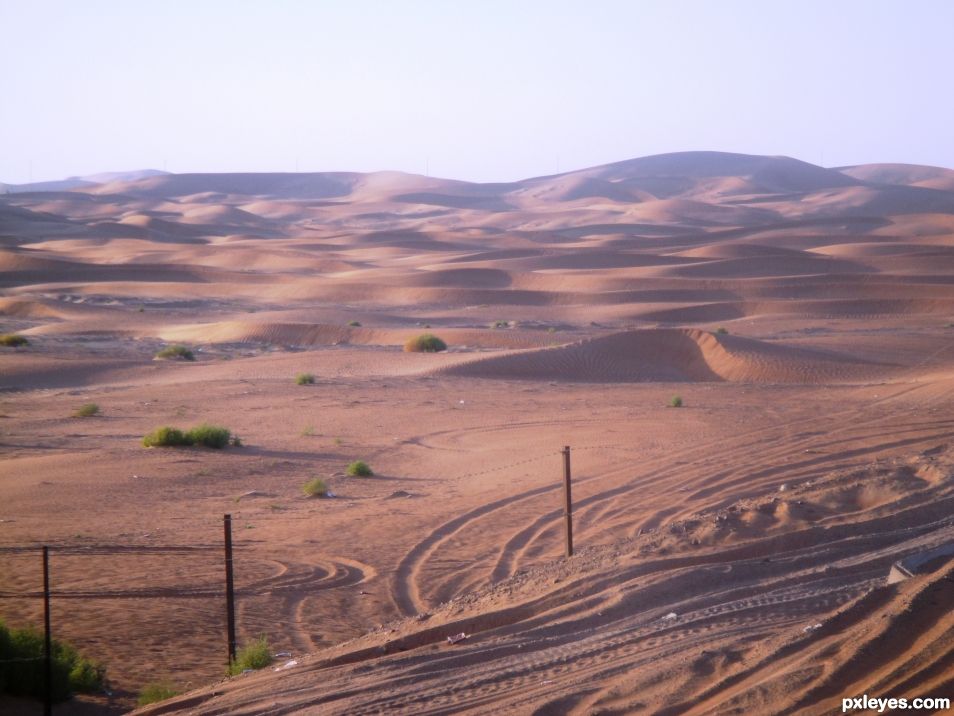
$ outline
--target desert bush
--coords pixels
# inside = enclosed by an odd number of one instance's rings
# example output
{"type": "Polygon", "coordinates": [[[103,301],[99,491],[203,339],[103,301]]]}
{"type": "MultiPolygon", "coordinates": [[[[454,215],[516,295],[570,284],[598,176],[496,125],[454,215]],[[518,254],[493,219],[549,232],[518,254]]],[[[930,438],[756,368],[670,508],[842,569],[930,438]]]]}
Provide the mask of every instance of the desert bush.
{"type": "MultiPolygon", "coordinates": [[[[0,621],[0,693],[43,699],[45,691],[44,659],[44,636],[40,631],[29,627],[11,630],[0,621]]],[[[55,701],[64,701],[74,692],[92,692],[103,688],[105,681],[105,666],[81,656],[72,645],[53,639],[52,646],[52,696],[55,701]]]]}
{"type": "Polygon", "coordinates": [[[236,434],[232,434],[230,438],[229,443],[232,447],[242,447],[243,443],[240,437],[236,434]]]}
{"type": "Polygon", "coordinates": [[[678,408],[683,407],[683,399],[677,395],[672,397],[669,403],[669,407],[678,408]]]}
{"type": "Polygon", "coordinates": [[[320,477],[315,477],[305,482],[302,488],[304,494],[309,497],[326,497],[328,492],[327,484],[320,477]]]}
{"type": "Polygon", "coordinates": [[[230,443],[231,433],[227,428],[206,424],[202,424],[189,430],[185,437],[190,444],[194,444],[216,449],[221,449],[225,447],[230,443]]]}
{"type": "Polygon", "coordinates": [[[145,435],[142,440],[142,444],[146,447],[162,447],[192,445],[192,443],[180,429],[169,426],[162,426],[145,435]]]}
{"type": "Polygon", "coordinates": [[[229,672],[232,675],[240,674],[249,669],[255,670],[267,667],[272,661],[272,657],[268,645],[267,639],[264,635],[259,638],[248,643],[240,649],[236,655],[235,661],[230,665],[229,672]]]}
{"type": "Polygon", "coordinates": [[[730,332],[724,327],[721,326],[716,329],[716,334],[722,335],[726,335],[730,332]]]}
{"type": "Polygon", "coordinates": [[[81,417],[79,418],[91,417],[99,414],[100,408],[96,403],[86,403],[76,410],[73,417],[81,417]]]}
{"type": "Polygon", "coordinates": [[[26,337],[19,334],[0,334],[0,346],[9,347],[18,347],[28,345],[29,341],[26,337]]]}
{"type": "Polygon", "coordinates": [[[346,473],[350,476],[358,476],[362,477],[371,476],[374,474],[369,465],[363,461],[359,460],[351,463],[347,468],[346,473]]]}
{"type": "Polygon", "coordinates": [[[362,323],[356,320],[351,320],[347,325],[350,327],[361,327],[362,323]]]}
{"type": "Polygon", "coordinates": [[[309,385],[315,383],[315,378],[313,374],[303,372],[296,375],[295,381],[297,385],[309,385]]]}
{"type": "Polygon", "coordinates": [[[510,326],[509,322],[505,320],[496,320],[490,324],[490,327],[494,329],[509,328],[510,326]]]}
{"type": "Polygon", "coordinates": [[[176,344],[167,346],[156,353],[154,357],[161,359],[177,359],[191,361],[195,360],[194,354],[190,349],[183,345],[176,344]]]}
{"type": "Polygon", "coordinates": [[[141,707],[171,698],[179,694],[179,691],[175,690],[171,685],[163,682],[157,682],[145,685],[141,691],[137,699],[137,705],[141,707]]]}
{"type": "Polygon", "coordinates": [[[446,343],[438,337],[429,333],[425,333],[410,339],[405,344],[403,349],[407,352],[439,352],[447,349],[446,343]]]}

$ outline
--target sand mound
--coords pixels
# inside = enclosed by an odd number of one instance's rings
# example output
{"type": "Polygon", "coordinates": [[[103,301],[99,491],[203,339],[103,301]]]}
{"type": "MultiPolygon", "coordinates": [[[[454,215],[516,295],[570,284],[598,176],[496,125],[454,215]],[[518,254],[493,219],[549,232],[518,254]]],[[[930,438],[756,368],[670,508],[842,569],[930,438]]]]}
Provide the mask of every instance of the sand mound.
{"type": "Polygon", "coordinates": [[[765,342],[728,335],[720,336],[693,329],[651,329],[640,331],[629,331],[561,346],[485,358],[440,369],[444,374],[498,379],[551,380],[590,382],[632,382],[665,381],[677,382],[722,381],[765,383],[813,383],[852,378],[874,367],[836,354],[770,344],[765,342]]]}

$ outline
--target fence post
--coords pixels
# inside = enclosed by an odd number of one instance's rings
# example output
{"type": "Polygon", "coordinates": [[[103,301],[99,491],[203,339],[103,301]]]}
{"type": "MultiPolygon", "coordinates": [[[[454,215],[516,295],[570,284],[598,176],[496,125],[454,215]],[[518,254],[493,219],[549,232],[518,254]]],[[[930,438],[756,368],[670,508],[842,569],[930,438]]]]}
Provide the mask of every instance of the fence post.
{"type": "Polygon", "coordinates": [[[226,581],[227,636],[228,646],[228,662],[230,667],[235,660],[236,654],[235,619],[234,602],[233,560],[232,547],[231,514],[224,514],[224,534],[226,581]]]}
{"type": "Polygon", "coordinates": [[[44,628],[44,673],[45,677],[44,716],[52,716],[52,650],[50,604],[49,555],[48,546],[42,546],[43,570],[44,628]]]}
{"type": "Polygon", "coordinates": [[[562,451],[564,459],[564,494],[565,502],[564,507],[566,539],[565,556],[569,559],[573,554],[572,517],[571,477],[570,446],[565,446],[562,451]]]}

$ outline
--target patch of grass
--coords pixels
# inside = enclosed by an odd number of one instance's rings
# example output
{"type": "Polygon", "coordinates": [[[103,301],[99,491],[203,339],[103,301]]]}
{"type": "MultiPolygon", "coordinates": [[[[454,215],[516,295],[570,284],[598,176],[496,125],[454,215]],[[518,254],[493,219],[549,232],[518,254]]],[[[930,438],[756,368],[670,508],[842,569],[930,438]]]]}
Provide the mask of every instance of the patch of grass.
{"type": "Polygon", "coordinates": [[[300,437],[311,437],[315,435],[315,429],[313,425],[305,425],[300,432],[300,437]]]}
{"type": "Polygon", "coordinates": [[[342,438],[338,437],[334,438],[334,444],[339,447],[343,445],[344,442],[342,438]]]}
{"type": "Polygon", "coordinates": [[[359,477],[373,476],[373,472],[368,464],[363,461],[359,460],[353,462],[347,467],[346,474],[350,476],[359,477]]]}
{"type": "Polygon", "coordinates": [[[438,337],[429,333],[425,333],[410,339],[405,344],[403,349],[407,352],[438,352],[445,351],[447,347],[446,343],[438,337]]]}
{"type": "Polygon", "coordinates": [[[235,661],[229,666],[229,675],[235,675],[240,674],[247,670],[256,670],[264,668],[272,663],[272,657],[268,645],[267,639],[264,635],[259,638],[248,643],[237,652],[235,661]]]}
{"type": "Polygon", "coordinates": [[[191,444],[184,432],[177,428],[169,426],[162,426],[145,435],[142,440],[143,447],[162,447],[183,446],[191,444]]]}
{"type": "Polygon", "coordinates": [[[243,443],[241,439],[238,435],[233,434],[230,438],[229,443],[232,447],[242,447],[243,443]]]}
{"type": "Polygon", "coordinates": [[[216,449],[221,449],[227,446],[230,442],[231,432],[226,428],[209,424],[202,424],[189,430],[186,436],[190,443],[216,449]]]}
{"type": "Polygon", "coordinates": [[[347,325],[350,327],[361,327],[362,323],[356,320],[351,320],[353,321],[349,321],[347,325]]]}
{"type": "Polygon", "coordinates": [[[218,449],[223,448],[230,444],[240,446],[241,442],[237,436],[233,438],[230,431],[225,428],[208,424],[202,424],[184,432],[176,427],[164,426],[156,429],[143,437],[142,444],[146,447],[166,447],[198,445],[218,449]]]}
{"type": "Polygon", "coordinates": [[[315,477],[303,483],[302,490],[307,497],[326,497],[329,489],[323,479],[315,477]]]}
{"type": "Polygon", "coordinates": [[[310,385],[315,383],[315,378],[313,374],[303,372],[296,375],[295,381],[297,385],[310,385]]]}
{"type": "Polygon", "coordinates": [[[716,329],[715,333],[719,335],[726,335],[730,332],[724,327],[721,326],[716,329]]]}
{"type": "Polygon", "coordinates": [[[679,408],[683,407],[683,400],[681,396],[675,395],[677,396],[673,396],[669,402],[669,407],[675,408],[679,408]]]}
{"type": "Polygon", "coordinates": [[[137,705],[141,707],[162,701],[178,695],[180,692],[167,683],[163,682],[158,682],[145,685],[139,694],[137,701],[137,705]]]}
{"type": "Polygon", "coordinates": [[[72,416],[82,418],[91,417],[99,414],[100,409],[97,403],[87,403],[79,407],[72,416]]]}
{"type": "Polygon", "coordinates": [[[170,360],[179,360],[194,361],[195,357],[192,351],[187,346],[177,344],[167,346],[156,353],[155,357],[159,359],[170,360]]]}
{"type": "MultiPolygon", "coordinates": [[[[40,631],[34,628],[10,629],[0,620],[0,693],[42,699],[45,691],[44,660],[43,662],[44,638],[40,631]]],[[[54,701],[64,701],[74,692],[93,692],[103,688],[106,670],[103,665],[80,655],[72,645],[53,639],[52,646],[52,696],[54,701]]]]}
{"type": "Polygon", "coordinates": [[[19,334],[11,333],[6,334],[0,334],[0,346],[9,347],[18,347],[28,345],[29,341],[26,337],[19,334]]]}

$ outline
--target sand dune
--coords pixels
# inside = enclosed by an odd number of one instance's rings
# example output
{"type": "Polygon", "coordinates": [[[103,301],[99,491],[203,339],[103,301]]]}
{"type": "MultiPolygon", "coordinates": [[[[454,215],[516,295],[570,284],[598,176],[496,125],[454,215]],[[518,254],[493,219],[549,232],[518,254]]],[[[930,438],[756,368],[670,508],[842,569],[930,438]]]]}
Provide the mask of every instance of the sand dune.
{"type": "MultiPolygon", "coordinates": [[[[37,591],[37,545],[52,547],[54,634],[108,664],[112,695],[82,697],[63,713],[125,713],[144,684],[164,680],[186,693],[143,713],[237,714],[278,713],[832,713],[845,693],[890,696],[950,694],[954,684],[949,562],[888,586],[892,564],[954,542],[954,407],[954,202],[949,169],[890,165],[828,169],[785,158],[687,151],[512,182],[481,184],[401,173],[131,174],[0,195],[0,333],[20,333],[29,343],[0,349],[0,619],[17,626],[43,620],[37,591]],[[223,680],[222,514],[233,515],[238,642],[265,635],[278,659],[270,670],[223,680]],[[187,428],[206,422],[223,425],[241,438],[241,448],[145,448],[141,436],[163,425],[187,428]],[[572,446],[574,555],[564,558],[562,483],[564,445],[572,446]],[[449,345],[439,353],[404,352],[405,342],[431,332],[449,345]],[[158,359],[156,353],[171,342],[188,345],[195,360],[158,359]],[[336,497],[306,499],[301,486],[318,476],[336,497]],[[349,478],[345,469],[354,460],[368,461],[375,475],[349,478]],[[92,402],[97,415],[74,417],[92,402]]],[[[2,713],[34,713],[36,704],[0,699],[2,713]]]]}
{"type": "Polygon", "coordinates": [[[735,336],[720,336],[696,330],[657,329],[621,333],[562,346],[497,357],[482,358],[443,369],[444,374],[500,379],[612,382],[668,382],[721,381],[779,383],[811,383],[870,376],[872,367],[848,357],[775,345],[735,336]]]}

